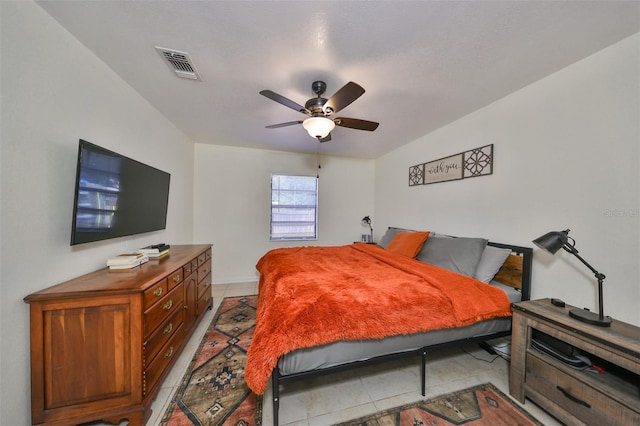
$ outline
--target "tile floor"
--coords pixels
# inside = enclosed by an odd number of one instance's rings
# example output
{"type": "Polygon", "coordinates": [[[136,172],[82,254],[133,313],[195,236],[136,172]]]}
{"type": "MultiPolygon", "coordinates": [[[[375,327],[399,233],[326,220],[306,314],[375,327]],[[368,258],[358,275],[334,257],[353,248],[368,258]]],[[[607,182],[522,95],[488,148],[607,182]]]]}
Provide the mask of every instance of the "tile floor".
{"type": "MultiPolygon", "coordinates": [[[[355,418],[393,407],[416,401],[422,398],[420,391],[420,360],[416,357],[351,371],[288,384],[280,390],[280,426],[323,426],[355,418]]],[[[427,363],[427,398],[487,382],[491,382],[503,392],[508,395],[508,363],[501,358],[491,355],[476,345],[440,350],[430,354],[427,363]]],[[[164,414],[217,308],[224,297],[257,294],[257,283],[213,285],[214,309],[206,314],[178,360],[165,380],[152,408],[153,413],[147,425],[157,425],[164,414]]],[[[561,425],[557,421],[527,399],[525,406],[526,410],[547,426],[561,425]]],[[[271,397],[271,389],[264,394],[263,426],[273,425],[271,397]]]]}

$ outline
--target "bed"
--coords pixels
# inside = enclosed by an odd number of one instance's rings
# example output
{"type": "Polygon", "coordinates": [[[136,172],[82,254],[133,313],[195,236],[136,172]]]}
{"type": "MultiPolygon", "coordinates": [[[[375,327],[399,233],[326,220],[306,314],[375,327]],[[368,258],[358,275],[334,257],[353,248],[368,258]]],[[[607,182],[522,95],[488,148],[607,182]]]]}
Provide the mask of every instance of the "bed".
{"type": "Polygon", "coordinates": [[[425,394],[427,352],[441,347],[458,345],[468,342],[481,342],[511,334],[511,303],[530,299],[532,249],[475,238],[455,237],[390,227],[377,245],[361,244],[332,247],[301,247],[270,250],[256,265],[260,273],[259,296],[256,326],[245,369],[245,380],[254,392],[262,394],[271,380],[274,424],[278,424],[280,384],[404,357],[418,356],[422,359],[421,392],[425,394]]]}

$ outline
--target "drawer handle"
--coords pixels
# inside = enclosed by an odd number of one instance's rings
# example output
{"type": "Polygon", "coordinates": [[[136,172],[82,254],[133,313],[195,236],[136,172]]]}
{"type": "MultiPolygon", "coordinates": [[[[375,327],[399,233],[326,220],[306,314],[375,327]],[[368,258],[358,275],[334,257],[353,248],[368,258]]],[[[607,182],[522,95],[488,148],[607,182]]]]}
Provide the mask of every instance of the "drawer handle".
{"type": "Polygon", "coordinates": [[[175,283],[176,283],[180,281],[180,275],[177,275],[173,277],[174,284],[175,283]]]}
{"type": "Polygon", "coordinates": [[[165,326],[164,333],[164,334],[168,334],[171,333],[171,332],[173,328],[173,324],[171,323],[170,322],[166,328],[165,326]]]}
{"type": "Polygon", "coordinates": [[[173,304],[172,300],[169,300],[163,307],[164,310],[170,310],[173,305],[173,304]]]}
{"type": "Polygon", "coordinates": [[[153,294],[155,297],[159,297],[162,293],[163,292],[163,288],[161,287],[157,289],[153,292],[153,294]]]}
{"type": "Polygon", "coordinates": [[[591,408],[591,405],[588,403],[572,395],[566,390],[560,386],[558,385],[557,384],[557,389],[566,397],[574,402],[584,406],[587,408],[591,408]]]}
{"type": "Polygon", "coordinates": [[[172,345],[166,353],[165,353],[164,357],[167,358],[171,357],[173,353],[174,349],[172,345]]]}

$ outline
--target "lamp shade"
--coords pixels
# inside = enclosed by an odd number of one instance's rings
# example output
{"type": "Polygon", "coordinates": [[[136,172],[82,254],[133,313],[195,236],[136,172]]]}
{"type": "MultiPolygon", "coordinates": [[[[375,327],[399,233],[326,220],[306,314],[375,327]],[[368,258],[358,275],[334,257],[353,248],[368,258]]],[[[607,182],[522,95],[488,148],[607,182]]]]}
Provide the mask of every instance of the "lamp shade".
{"type": "Polygon", "coordinates": [[[327,118],[323,117],[309,117],[303,121],[302,125],[309,134],[311,136],[315,138],[322,139],[328,136],[331,131],[335,128],[335,123],[331,120],[327,118]]]}
{"type": "Polygon", "coordinates": [[[555,231],[549,232],[538,238],[532,241],[534,244],[544,250],[552,254],[554,254],[564,246],[568,242],[569,236],[568,237],[569,229],[564,231],[555,231]]]}

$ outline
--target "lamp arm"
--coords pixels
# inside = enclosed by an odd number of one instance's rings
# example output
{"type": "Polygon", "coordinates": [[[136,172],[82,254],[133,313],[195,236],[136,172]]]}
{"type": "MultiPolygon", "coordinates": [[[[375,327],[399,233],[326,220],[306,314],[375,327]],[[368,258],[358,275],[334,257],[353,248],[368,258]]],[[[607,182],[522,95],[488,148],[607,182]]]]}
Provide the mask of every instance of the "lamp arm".
{"type": "Polygon", "coordinates": [[[563,247],[563,249],[572,254],[576,257],[595,274],[596,280],[597,278],[600,282],[606,278],[605,275],[599,272],[594,268],[584,259],[578,254],[578,250],[574,247],[570,245],[566,244],[563,247]]]}
{"type": "Polygon", "coordinates": [[[598,281],[598,321],[604,321],[603,304],[603,280],[606,278],[604,274],[600,273],[587,262],[578,254],[578,250],[573,246],[568,244],[564,244],[563,249],[564,249],[576,257],[595,274],[595,276],[598,281]]]}

